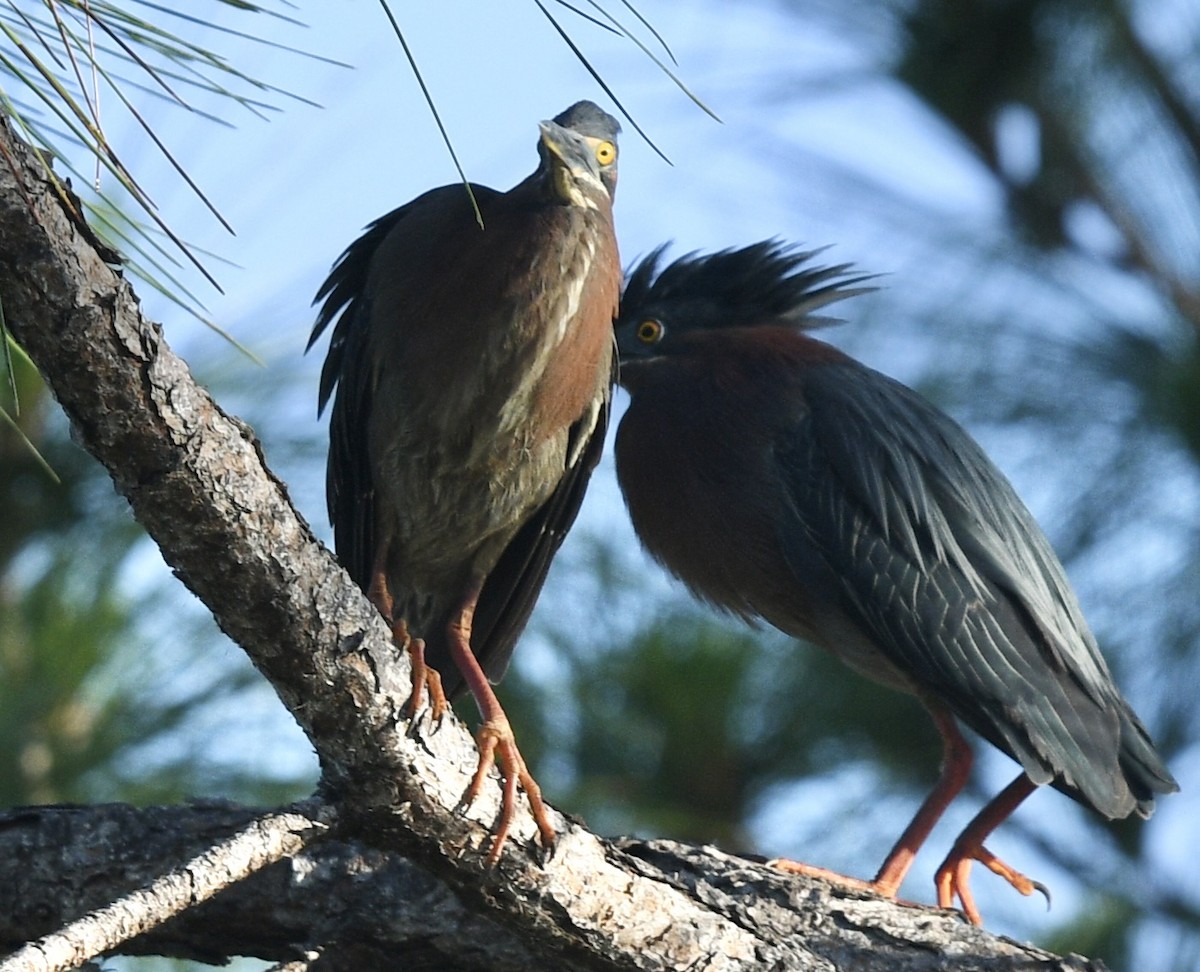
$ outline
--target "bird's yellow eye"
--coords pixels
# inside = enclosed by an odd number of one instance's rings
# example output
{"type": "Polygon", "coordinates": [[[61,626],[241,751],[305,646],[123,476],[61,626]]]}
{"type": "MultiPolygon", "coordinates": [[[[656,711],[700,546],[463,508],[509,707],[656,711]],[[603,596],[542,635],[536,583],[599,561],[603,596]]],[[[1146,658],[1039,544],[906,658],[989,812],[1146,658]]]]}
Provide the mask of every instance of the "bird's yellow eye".
{"type": "Polygon", "coordinates": [[[636,330],[636,335],[639,341],[645,344],[654,344],[662,337],[664,330],[663,326],[658,320],[648,319],[639,324],[636,330]]]}
{"type": "Polygon", "coordinates": [[[596,146],[595,151],[595,157],[598,163],[602,165],[610,165],[616,158],[616,147],[614,143],[607,140],[599,142],[596,146]]]}

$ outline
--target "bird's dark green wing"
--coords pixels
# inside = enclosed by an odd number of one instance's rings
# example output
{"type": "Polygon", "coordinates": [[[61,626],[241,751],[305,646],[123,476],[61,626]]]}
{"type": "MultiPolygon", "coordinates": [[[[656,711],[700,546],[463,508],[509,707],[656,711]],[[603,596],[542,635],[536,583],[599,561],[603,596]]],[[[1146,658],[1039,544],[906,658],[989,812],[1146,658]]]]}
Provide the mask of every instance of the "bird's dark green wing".
{"type": "MultiPolygon", "coordinates": [[[[578,514],[591,475],[601,457],[610,411],[611,395],[605,397],[590,434],[581,420],[572,430],[568,452],[577,454],[551,496],[523,526],[506,548],[484,585],[475,612],[472,636],[478,658],[491,682],[499,682],[507,670],[517,639],[527,623],[544,582],[551,562],[578,514]]],[[[443,675],[448,694],[459,686],[443,675]]]]}
{"type": "Polygon", "coordinates": [[[804,380],[809,412],[777,448],[777,460],[787,485],[791,514],[783,539],[789,563],[799,576],[811,575],[814,551],[832,576],[841,612],[918,686],[943,702],[971,727],[1018,760],[1034,783],[1056,780],[1110,817],[1126,816],[1151,788],[1126,777],[1121,740],[1131,714],[1114,686],[1055,554],[1006,479],[959,426],[904,386],[854,363],[833,363],[807,369],[804,380]]]}
{"type": "Polygon", "coordinates": [[[368,589],[375,551],[374,493],[367,444],[367,424],[378,376],[367,355],[368,325],[371,304],[365,290],[373,257],[380,244],[409,210],[410,204],[378,218],[340,256],[314,299],[322,302],[306,351],[332,323],[333,329],[319,385],[318,414],[322,412],[336,391],[330,421],[330,445],[326,468],[328,514],[334,529],[335,548],[340,561],[363,591],[368,589]]]}
{"type": "MultiPolygon", "coordinates": [[[[359,586],[368,590],[376,553],[374,489],[367,441],[368,422],[378,381],[378,363],[372,360],[367,347],[372,306],[369,284],[376,254],[386,238],[415,210],[443,205],[447,197],[461,198],[462,186],[438,187],[373,221],[360,236],[341,254],[313,300],[321,304],[306,350],[314,344],[332,323],[333,330],[319,385],[318,413],[322,412],[336,391],[330,422],[330,448],[327,466],[327,502],[338,558],[359,586]]],[[[477,199],[495,195],[495,190],[474,185],[477,199]]]]}

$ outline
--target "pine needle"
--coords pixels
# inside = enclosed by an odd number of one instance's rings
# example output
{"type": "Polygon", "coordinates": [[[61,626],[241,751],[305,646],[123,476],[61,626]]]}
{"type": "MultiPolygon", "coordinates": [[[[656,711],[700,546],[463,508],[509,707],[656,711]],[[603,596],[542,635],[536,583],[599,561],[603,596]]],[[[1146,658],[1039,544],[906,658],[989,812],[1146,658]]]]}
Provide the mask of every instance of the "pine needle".
{"type": "Polygon", "coordinates": [[[471,185],[460,162],[451,140],[413,55],[396,19],[393,14],[386,0],[379,0],[403,49],[405,55],[436,123],[469,198],[478,225],[484,230],[484,221],[471,185]]]}
{"type": "Polygon", "coordinates": [[[541,0],[534,0],[535,4],[549,21],[580,62],[611,100],[618,110],[656,154],[671,166],[671,161],[642,128],[628,111],[599,73],[590,62],[568,33],[554,17],[541,0]]]}

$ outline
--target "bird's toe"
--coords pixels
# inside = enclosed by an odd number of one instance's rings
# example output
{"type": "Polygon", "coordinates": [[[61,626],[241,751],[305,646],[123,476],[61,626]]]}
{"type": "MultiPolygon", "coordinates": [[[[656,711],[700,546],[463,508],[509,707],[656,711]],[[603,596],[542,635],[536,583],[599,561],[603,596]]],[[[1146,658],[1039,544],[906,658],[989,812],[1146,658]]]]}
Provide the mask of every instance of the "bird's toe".
{"type": "Polygon", "coordinates": [[[488,866],[494,866],[499,860],[515,815],[518,784],[525,792],[531,812],[540,833],[543,852],[543,864],[549,861],[557,835],[542,797],[540,787],[530,773],[518,748],[510,725],[504,716],[486,721],[480,728],[476,737],[479,750],[479,759],[474,776],[459,805],[460,810],[470,806],[481,792],[492,766],[497,765],[502,776],[503,784],[501,810],[492,831],[492,843],[487,860],[488,866]]]}

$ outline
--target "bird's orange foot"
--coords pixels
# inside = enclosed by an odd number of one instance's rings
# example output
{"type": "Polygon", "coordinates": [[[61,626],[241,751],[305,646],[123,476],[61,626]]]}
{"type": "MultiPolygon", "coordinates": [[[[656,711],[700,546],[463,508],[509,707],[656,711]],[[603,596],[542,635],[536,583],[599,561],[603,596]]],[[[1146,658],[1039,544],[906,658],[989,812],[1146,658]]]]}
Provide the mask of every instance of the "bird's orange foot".
{"type": "Polygon", "coordinates": [[[498,861],[509,832],[515,811],[518,782],[525,791],[533,817],[540,831],[543,848],[548,852],[554,847],[556,833],[541,795],[540,787],[532,777],[517,747],[512,729],[506,717],[502,716],[485,721],[478,731],[476,737],[480,755],[478,764],[472,781],[460,803],[460,808],[467,808],[481,792],[492,765],[498,765],[503,779],[503,790],[501,812],[493,830],[492,845],[487,858],[488,867],[494,866],[498,861]]]}
{"type": "Polygon", "coordinates": [[[424,656],[425,644],[423,639],[410,637],[405,620],[393,622],[393,639],[398,647],[410,655],[412,691],[404,707],[405,718],[411,721],[415,719],[422,705],[426,691],[429,696],[431,718],[435,724],[440,722],[449,705],[442,687],[440,674],[426,664],[424,656]]]}
{"type": "Polygon", "coordinates": [[[982,918],[969,887],[969,872],[974,861],[978,861],[994,873],[1003,878],[1022,895],[1028,896],[1037,891],[1044,895],[1049,906],[1051,898],[1047,887],[1030,879],[1008,865],[982,846],[961,845],[956,844],[935,875],[939,908],[953,908],[956,897],[961,904],[963,912],[969,921],[977,926],[982,924],[982,918]]]}
{"type": "Polygon", "coordinates": [[[851,889],[868,891],[890,899],[895,899],[898,888],[898,884],[877,879],[870,881],[849,876],[824,868],[783,858],[770,860],[768,865],[784,872],[822,879],[851,889]]]}

